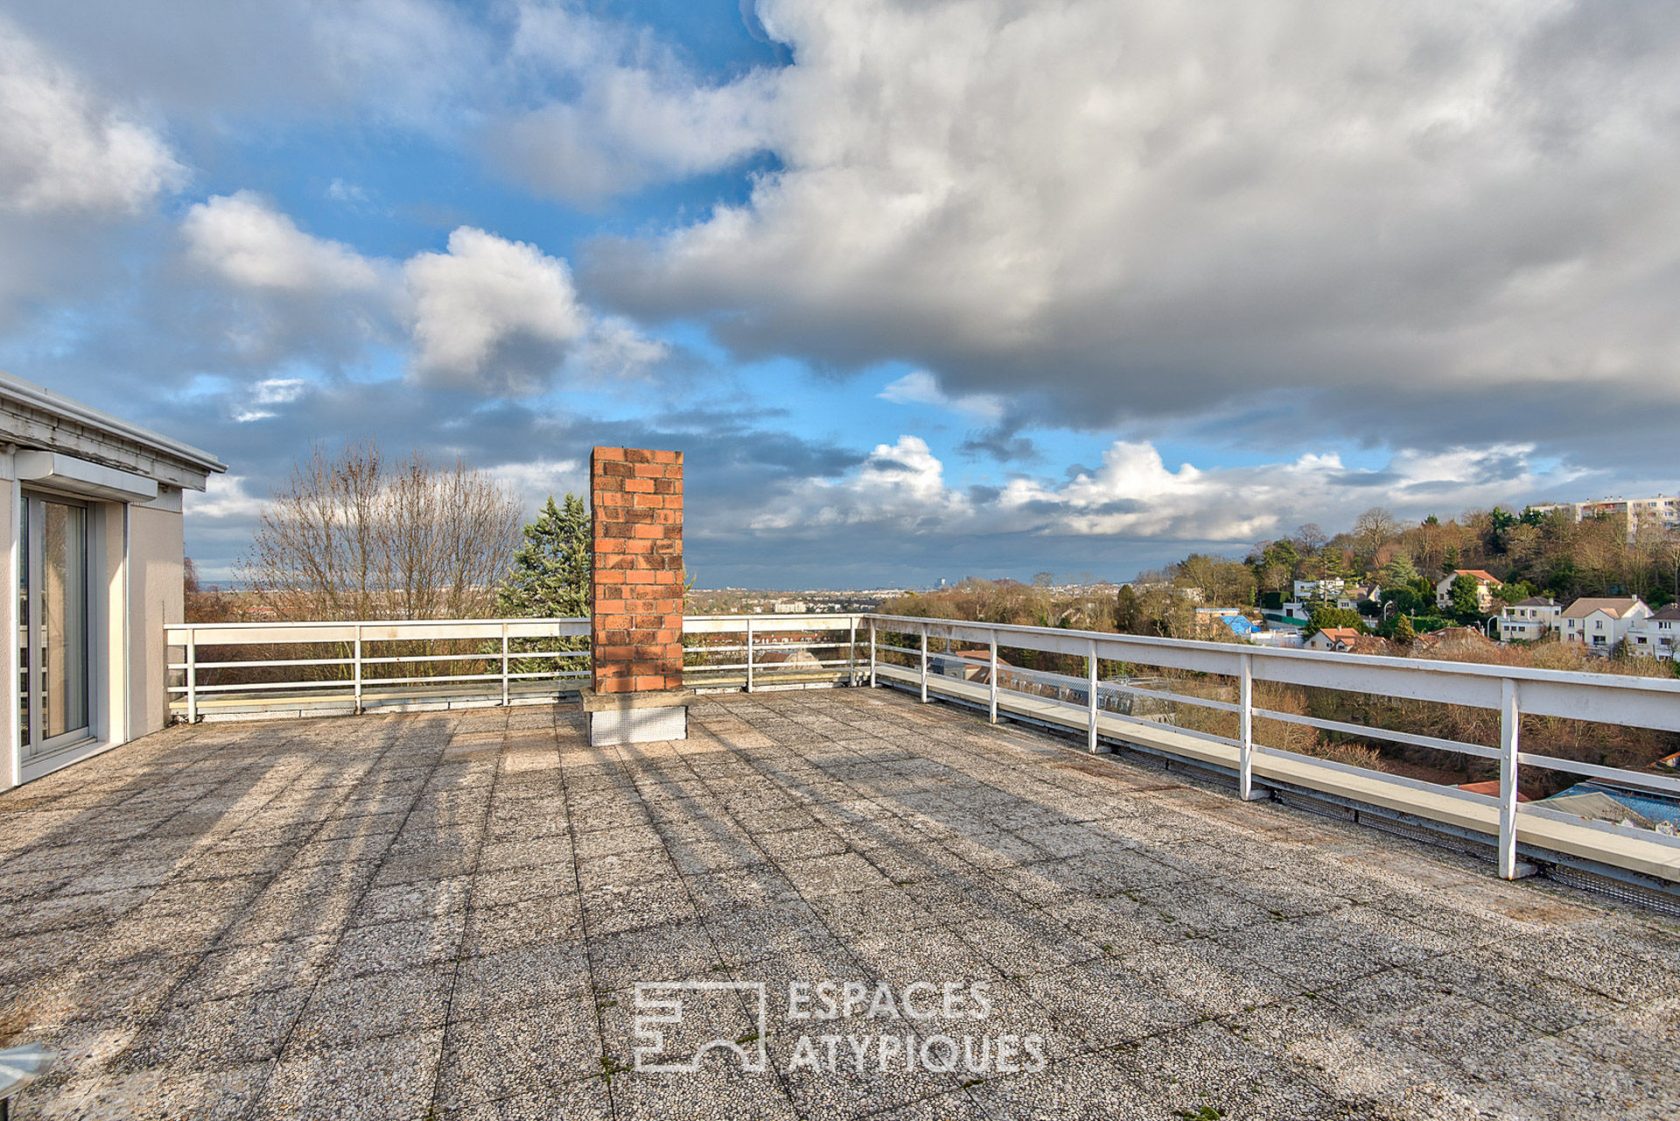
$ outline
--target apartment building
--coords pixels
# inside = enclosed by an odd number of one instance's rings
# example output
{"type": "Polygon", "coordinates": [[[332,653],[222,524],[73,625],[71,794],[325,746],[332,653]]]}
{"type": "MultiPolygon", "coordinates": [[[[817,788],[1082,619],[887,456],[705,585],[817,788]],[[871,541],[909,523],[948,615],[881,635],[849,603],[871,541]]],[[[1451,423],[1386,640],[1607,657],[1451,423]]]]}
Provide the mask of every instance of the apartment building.
{"type": "Polygon", "coordinates": [[[1548,636],[1557,629],[1562,607],[1554,600],[1548,597],[1533,596],[1502,608],[1498,620],[1498,631],[1501,641],[1537,641],[1548,636]]]}

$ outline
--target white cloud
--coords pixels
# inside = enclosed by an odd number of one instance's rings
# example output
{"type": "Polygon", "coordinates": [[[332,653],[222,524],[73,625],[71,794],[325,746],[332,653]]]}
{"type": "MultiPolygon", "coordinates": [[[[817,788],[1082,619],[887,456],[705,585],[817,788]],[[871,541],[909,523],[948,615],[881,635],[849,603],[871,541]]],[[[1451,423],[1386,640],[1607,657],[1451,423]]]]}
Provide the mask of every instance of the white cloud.
{"type": "Polygon", "coordinates": [[[248,478],[240,475],[222,474],[208,477],[206,490],[202,492],[188,491],[183,494],[187,517],[195,521],[216,521],[223,520],[240,521],[253,520],[260,516],[265,504],[265,499],[250,493],[247,488],[248,478]]]}
{"type": "Polygon", "coordinates": [[[564,98],[546,98],[530,109],[493,114],[484,129],[484,145],[497,163],[519,181],[538,190],[575,200],[593,200],[651,183],[719,170],[767,146],[773,129],[775,73],[756,69],[728,83],[700,84],[675,55],[647,36],[563,6],[521,3],[508,66],[546,75],[548,86],[571,90],[564,98]]]}
{"type": "Polygon", "coordinates": [[[1508,421],[1517,394],[1536,428],[1586,447],[1576,424],[1582,392],[1623,416],[1643,402],[1680,407],[1680,326],[1672,261],[1680,213],[1669,201],[1680,170],[1679,24],[1653,7],[1514,2],[1401,5],[1374,22],[1363,7],[1288,2],[1244,7],[1071,3],[764,0],[760,15],[794,60],[771,81],[744,82],[780,167],[755,179],[750,199],[658,237],[599,244],[585,278],[634,314],[708,318],[742,354],[787,353],[848,366],[898,359],[926,366],[948,396],[1032,394],[1032,405],[1058,422],[1098,428],[1138,416],[1223,414],[1250,406],[1259,392],[1291,394],[1329,423],[1379,440],[1467,442],[1508,421]]]}
{"type": "Polygon", "coordinates": [[[79,213],[132,214],[184,180],[185,171],[156,132],[98,97],[81,77],[51,58],[0,17],[0,209],[30,214],[79,213]]]}
{"type": "Polygon", "coordinates": [[[465,387],[517,394],[539,391],[572,345],[582,338],[588,326],[588,314],[579,302],[566,262],[546,255],[529,243],[509,241],[470,227],[460,227],[450,235],[447,252],[419,254],[406,262],[404,273],[413,308],[413,329],[416,351],[411,369],[422,384],[465,387]]]}
{"type": "Polygon", "coordinates": [[[191,261],[243,288],[295,293],[328,293],[372,290],[382,283],[379,268],[347,245],[302,232],[293,220],[250,191],[240,191],[230,196],[214,196],[189,208],[181,227],[191,261]]]}
{"type": "Polygon", "coordinates": [[[878,396],[890,402],[902,404],[920,404],[949,409],[982,420],[995,423],[1002,418],[1005,407],[1003,399],[995,394],[972,394],[953,397],[942,389],[936,376],[925,370],[913,370],[886,386],[878,396]]]}
{"type": "Polygon", "coordinates": [[[847,524],[869,524],[885,527],[947,529],[970,515],[970,504],[965,496],[946,487],[942,464],[922,438],[904,434],[894,443],[877,445],[861,465],[838,480],[811,478],[795,483],[751,519],[749,527],[755,530],[829,530],[847,524]]]}
{"type": "Polygon", "coordinates": [[[308,391],[309,383],[303,378],[268,378],[257,382],[246,396],[245,404],[235,406],[233,413],[235,421],[246,423],[272,418],[277,415],[275,407],[290,404],[297,401],[308,391]]]}
{"type": "Polygon", "coordinates": [[[506,463],[489,468],[487,472],[493,479],[505,486],[517,497],[528,513],[535,513],[549,496],[557,498],[568,492],[587,495],[589,479],[587,465],[576,459],[539,459],[526,462],[506,463]]]}
{"type": "Polygon", "coordinates": [[[852,525],[888,532],[912,529],[931,534],[1020,534],[1217,543],[1238,546],[1284,532],[1307,520],[1330,525],[1348,524],[1363,509],[1380,504],[1406,517],[1517,503],[1546,491],[1566,489],[1586,475],[1578,468],[1538,463],[1532,445],[1499,445],[1432,453],[1404,449],[1381,470],[1348,468],[1336,454],[1306,454],[1295,459],[1248,466],[1167,466],[1151,443],[1115,441],[1095,470],[1076,470],[1063,480],[1018,477],[994,495],[951,488],[944,478],[944,466],[921,438],[905,435],[892,445],[879,445],[860,465],[838,478],[804,480],[790,485],[762,512],[751,517],[748,529],[829,534],[835,526],[852,525]]]}

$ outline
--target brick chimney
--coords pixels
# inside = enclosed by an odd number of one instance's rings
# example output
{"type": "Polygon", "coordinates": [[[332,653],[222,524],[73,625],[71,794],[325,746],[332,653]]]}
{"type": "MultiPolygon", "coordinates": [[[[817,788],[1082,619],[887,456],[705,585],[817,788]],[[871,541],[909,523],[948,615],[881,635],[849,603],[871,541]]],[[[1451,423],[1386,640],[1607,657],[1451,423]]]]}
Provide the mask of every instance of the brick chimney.
{"type": "Polygon", "coordinates": [[[683,453],[631,448],[596,447],[591,455],[591,500],[593,521],[592,608],[591,619],[593,687],[583,695],[593,745],[685,738],[688,694],[682,687],[683,565],[683,453]]]}

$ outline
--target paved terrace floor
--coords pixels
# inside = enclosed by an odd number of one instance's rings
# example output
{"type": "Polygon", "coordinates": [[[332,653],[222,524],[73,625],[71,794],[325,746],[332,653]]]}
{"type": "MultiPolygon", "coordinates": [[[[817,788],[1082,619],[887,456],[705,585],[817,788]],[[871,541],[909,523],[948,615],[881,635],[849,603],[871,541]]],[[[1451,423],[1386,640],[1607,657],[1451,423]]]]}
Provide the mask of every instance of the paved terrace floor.
{"type": "MultiPolygon", "coordinates": [[[[1184,1118],[1671,1118],[1679,1108],[1680,926],[1537,883],[1503,884],[1483,864],[1274,805],[1241,804],[1228,795],[883,689],[704,700],[686,743],[591,751],[571,707],[176,728],[0,797],[0,1043],[39,1041],[63,1053],[62,1067],[25,1097],[20,1117],[363,1118],[1184,1118]],[[766,1073],[744,1073],[715,1050],[693,1075],[632,1071],[636,981],[764,981],[769,987],[766,1073]],[[786,984],[821,981],[989,983],[986,1019],[789,1021],[786,984]],[[930,1071],[879,1073],[880,1036],[1002,1038],[1039,1034],[1047,1064],[1040,1072],[930,1071]],[[821,1040],[796,1065],[802,1033],[863,1036],[866,1070],[840,1050],[832,1072],[821,1040]]],[[[756,1049],[748,993],[692,992],[670,1052],[714,1035],[756,1049]]]]}

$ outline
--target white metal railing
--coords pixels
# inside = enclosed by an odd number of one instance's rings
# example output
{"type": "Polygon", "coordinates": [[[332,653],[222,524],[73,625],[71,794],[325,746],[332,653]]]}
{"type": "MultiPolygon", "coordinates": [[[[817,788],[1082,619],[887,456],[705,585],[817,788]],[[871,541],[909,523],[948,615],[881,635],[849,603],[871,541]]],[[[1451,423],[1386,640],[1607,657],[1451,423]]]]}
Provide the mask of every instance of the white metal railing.
{"type": "Polygon", "coordinates": [[[167,664],[178,684],[169,685],[171,711],[194,723],[206,714],[243,715],[281,711],[312,713],[453,704],[550,701],[588,679],[588,619],[409,620],[192,624],[167,625],[165,642],[184,656],[167,664]],[[248,649],[257,656],[204,659],[204,650],[248,649]],[[307,670],[307,675],[273,676],[276,670],[307,670]]]}
{"type": "MultiPolygon", "coordinates": [[[[1255,740],[1257,719],[1497,761],[1497,861],[1502,876],[1518,875],[1518,827],[1566,815],[1516,800],[1520,767],[1532,766],[1680,796],[1680,779],[1526,752],[1520,742],[1522,716],[1555,717],[1680,732],[1680,681],[1357,655],[868,613],[833,615],[690,616],[684,621],[685,682],[701,691],[885,684],[976,705],[995,723],[1002,714],[1080,729],[1091,751],[1108,739],[1190,754],[1212,746],[1225,749],[1243,798],[1263,797],[1283,765],[1367,777],[1487,805],[1481,796],[1308,757],[1255,740]],[[1485,709],[1498,714],[1499,742],[1480,744],[1260,707],[1254,698],[1257,681],[1485,709]],[[1164,732],[1161,716],[1138,715],[1138,705],[1192,706],[1235,715],[1234,736],[1181,727],[1164,732]],[[1022,650],[1081,659],[1083,674],[1011,666],[998,651],[1022,650]],[[1217,697],[1191,693],[1199,673],[1222,679],[1217,697]],[[1170,675],[1152,680],[1138,677],[1138,666],[1170,675]],[[1102,662],[1127,668],[1104,681],[1102,662]]],[[[171,710],[190,721],[217,716],[549,701],[586,683],[589,673],[587,618],[424,621],[180,624],[167,627],[167,642],[184,656],[172,661],[171,710]],[[207,649],[237,656],[204,659],[207,649]]],[[[1680,878],[1680,841],[1652,839],[1677,845],[1673,878],[1680,878]]]]}
{"type": "MultiPolygon", "coordinates": [[[[452,705],[550,701],[587,683],[590,667],[588,618],[185,624],[166,626],[166,643],[181,654],[167,664],[176,682],[169,685],[171,711],[192,723],[207,715],[297,714],[452,705]],[[251,651],[254,657],[205,657],[206,652],[251,651]]],[[[751,616],[689,616],[685,621],[685,678],[693,688],[758,690],[854,683],[858,672],[858,615],[755,615],[751,616]]]]}
{"type": "MultiPolygon", "coordinates": [[[[1503,877],[1517,876],[1518,816],[1556,814],[1535,805],[1517,806],[1519,767],[1533,766],[1670,794],[1680,794],[1680,779],[1525,752],[1520,745],[1521,716],[1545,716],[1680,732],[1680,680],[1517,668],[1442,661],[1370,656],[878,614],[866,615],[868,679],[874,685],[886,671],[927,700],[930,688],[985,704],[994,723],[998,715],[1000,684],[1014,678],[1052,678],[1085,694],[1083,704],[1036,699],[1031,707],[1068,725],[1079,708],[1090,748],[1096,750],[1104,727],[1146,726],[1151,721],[1110,711],[1100,696],[1128,694],[1237,714],[1236,737],[1183,729],[1175,735],[1233,746],[1239,787],[1244,799],[1255,796],[1257,758],[1287,757],[1311,765],[1340,766],[1255,742],[1254,721],[1259,718],[1371,739],[1424,747],[1494,760],[1499,764],[1497,864],[1503,877]],[[1261,708],[1253,703],[1256,680],[1497,711],[1500,731],[1498,745],[1484,745],[1261,708]],[[1220,676],[1235,682],[1236,702],[1099,680],[1099,661],[1220,676]],[[1079,677],[999,667],[999,647],[1083,658],[1086,673],[1079,677]],[[986,667],[987,688],[960,689],[945,675],[929,675],[933,658],[986,667]],[[985,660],[953,652],[958,642],[985,649],[985,660]],[[911,664],[889,668],[882,653],[897,655],[911,664]],[[945,649],[929,649],[937,639],[945,649]]],[[[1674,840],[1640,831],[1661,844],[1674,840]]]]}

